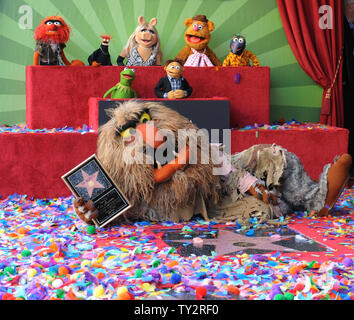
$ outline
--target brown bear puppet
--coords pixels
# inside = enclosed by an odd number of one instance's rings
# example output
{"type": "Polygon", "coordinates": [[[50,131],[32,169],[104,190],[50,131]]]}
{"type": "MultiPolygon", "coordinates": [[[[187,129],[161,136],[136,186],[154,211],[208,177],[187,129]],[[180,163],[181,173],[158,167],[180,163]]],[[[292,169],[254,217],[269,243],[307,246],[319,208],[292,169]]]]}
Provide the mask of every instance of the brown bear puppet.
{"type": "Polygon", "coordinates": [[[215,54],[208,46],[211,37],[211,33],[214,29],[214,23],[207,19],[205,15],[198,15],[192,18],[187,18],[184,23],[187,28],[184,34],[184,38],[186,45],[178,54],[176,58],[181,60],[184,62],[184,66],[220,66],[221,63],[215,54]]]}
{"type": "MultiPolygon", "coordinates": [[[[284,194],[290,193],[283,180],[291,187],[292,181],[298,177],[302,165],[295,155],[276,145],[259,145],[232,156],[230,162],[217,147],[209,145],[209,139],[204,140],[200,130],[185,117],[157,102],[143,102],[129,100],[108,111],[111,119],[99,129],[97,156],[112,178],[131,203],[132,208],[117,219],[123,221],[143,220],[152,221],[188,221],[195,215],[201,215],[204,219],[222,222],[235,220],[244,225],[249,224],[250,219],[257,217],[259,224],[279,216],[274,209],[278,206],[277,200],[285,201],[290,200],[277,198],[266,189],[271,186],[285,186],[283,190],[284,194]],[[291,176],[292,171],[297,173],[295,178],[291,176]],[[265,175],[265,184],[261,179],[265,175]]],[[[333,201],[339,194],[347,177],[351,159],[349,155],[344,155],[333,165],[326,165],[323,175],[324,188],[308,179],[307,197],[312,192],[317,198],[313,201],[319,212],[322,207],[334,205],[333,201]],[[340,177],[340,181],[329,181],[330,176],[340,177]]],[[[74,199],[74,208],[80,218],[87,223],[91,223],[98,213],[90,202],[84,204],[82,199],[74,199]]],[[[298,204],[306,206],[306,202],[298,204]]]]}

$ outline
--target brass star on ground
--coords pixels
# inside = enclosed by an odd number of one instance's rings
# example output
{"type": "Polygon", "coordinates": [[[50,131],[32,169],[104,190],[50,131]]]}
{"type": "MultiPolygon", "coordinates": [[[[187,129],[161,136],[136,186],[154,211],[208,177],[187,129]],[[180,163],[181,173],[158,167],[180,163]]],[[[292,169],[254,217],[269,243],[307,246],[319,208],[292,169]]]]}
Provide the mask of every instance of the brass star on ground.
{"type": "MultiPolygon", "coordinates": [[[[269,237],[250,237],[230,231],[222,229],[221,228],[218,232],[217,238],[213,239],[207,239],[203,238],[203,245],[215,245],[215,252],[219,255],[224,255],[231,254],[236,252],[245,250],[245,246],[240,246],[236,244],[238,243],[255,244],[252,246],[247,247],[249,248],[263,250],[276,251],[297,252],[299,251],[289,248],[275,244],[273,239],[269,237]]],[[[163,240],[170,242],[193,243],[193,239],[187,239],[185,240],[163,240]]],[[[291,238],[292,236],[285,236],[277,240],[277,241],[291,238]]]]}

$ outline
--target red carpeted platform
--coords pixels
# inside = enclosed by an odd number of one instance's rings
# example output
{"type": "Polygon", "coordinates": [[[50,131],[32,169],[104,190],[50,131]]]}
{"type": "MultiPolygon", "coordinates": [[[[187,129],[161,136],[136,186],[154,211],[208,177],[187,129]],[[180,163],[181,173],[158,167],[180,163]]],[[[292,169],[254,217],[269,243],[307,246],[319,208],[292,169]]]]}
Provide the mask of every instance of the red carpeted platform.
{"type": "MultiPolygon", "coordinates": [[[[89,123],[89,112],[88,101],[90,97],[102,97],[106,91],[120,81],[120,73],[124,67],[113,66],[109,67],[66,67],[44,66],[26,66],[26,120],[28,127],[33,129],[52,128],[67,126],[77,127],[89,123]]],[[[200,68],[186,67],[183,75],[194,89],[190,98],[200,98],[227,97],[230,101],[230,127],[243,126],[255,123],[269,123],[270,89],[270,67],[255,68],[251,67],[232,68],[228,67],[208,67],[200,68]],[[240,73],[240,83],[235,83],[235,74],[240,73]]],[[[156,98],[153,89],[161,77],[166,76],[163,67],[135,67],[136,77],[132,86],[136,91],[139,98],[156,98]]]]}
{"type": "MultiPolygon", "coordinates": [[[[70,191],[61,180],[62,175],[96,152],[97,133],[12,133],[0,134],[0,145],[2,152],[2,158],[0,162],[0,193],[3,198],[13,193],[24,194],[40,198],[49,198],[70,195],[70,191]]],[[[314,179],[318,179],[324,165],[333,161],[335,156],[346,152],[348,141],[348,131],[344,129],[330,127],[326,129],[300,130],[258,130],[258,139],[255,130],[242,131],[232,130],[232,153],[241,151],[255,144],[268,143],[277,143],[298,155],[309,175],[314,179]]]]}
{"type": "Polygon", "coordinates": [[[60,177],[94,153],[96,152],[97,134],[93,133],[82,134],[78,133],[17,133],[7,134],[0,134],[0,146],[2,151],[2,155],[0,163],[0,193],[3,198],[15,193],[41,198],[51,198],[61,196],[69,196],[71,193],[60,177]]]}

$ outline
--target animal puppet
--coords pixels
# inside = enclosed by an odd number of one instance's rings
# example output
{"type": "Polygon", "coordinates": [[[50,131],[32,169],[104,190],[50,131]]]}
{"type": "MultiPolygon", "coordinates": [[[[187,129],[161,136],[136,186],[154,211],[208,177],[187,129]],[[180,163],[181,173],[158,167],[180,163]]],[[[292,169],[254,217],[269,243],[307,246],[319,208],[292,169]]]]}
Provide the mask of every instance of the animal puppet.
{"type": "MultiPolygon", "coordinates": [[[[243,225],[249,224],[250,219],[256,217],[259,224],[275,217],[276,199],[268,193],[268,188],[277,186],[280,192],[284,192],[283,198],[292,200],[294,207],[303,205],[320,213],[323,208],[331,207],[340,193],[347,176],[352,158],[348,155],[343,155],[335,164],[326,166],[320,183],[326,181],[323,186],[309,181],[298,158],[281,147],[274,145],[261,145],[255,146],[231,157],[230,163],[219,149],[201,142],[202,137],[197,128],[187,118],[157,102],[139,102],[135,100],[130,100],[109,111],[110,120],[99,129],[97,156],[114,181],[129,200],[133,207],[120,217],[128,220],[167,221],[188,221],[194,215],[200,214],[204,219],[223,222],[236,220],[243,225]],[[284,193],[293,192],[294,187],[298,189],[295,196],[291,198],[284,193]],[[299,187],[305,177],[306,188],[299,187]]],[[[91,201],[84,203],[82,199],[74,199],[75,212],[87,224],[100,213],[93,206],[91,201]]]]}
{"type": "Polygon", "coordinates": [[[106,66],[112,66],[111,59],[109,52],[109,45],[111,38],[109,35],[101,35],[102,41],[99,49],[98,49],[91,54],[88,58],[89,65],[96,66],[101,66],[99,65],[106,66]]]}
{"type": "Polygon", "coordinates": [[[230,51],[228,55],[223,62],[223,66],[239,67],[242,66],[250,66],[250,59],[254,67],[259,67],[260,63],[258,59],[255,54],[250,51],[246,50],[246,37],[239,35],[235,35],[230,42],[230,51]]]}
{"type": "Polygon", "coordinates": [[[117,59],[117,65],[124,65],[124,59],[127,58],[126,65],[129,66],[149,66],[160,65],[162,60],[162,53],[160,44],[160,40],[158,32],[156,28],[157,22],[157,18],[152,18],[148,24],[143,16],[138,16],[138,25],[135,30],[129,38],[127,43],[117,59]]]}
{"type": "Polygon", "coordinates": [[[59,65],[63,64],[73,66],[82,66],[85,64],[79,60],[74,60],[71,62],[69,62],[65,55],[63,50],[65,48],[70,36],[70,29],[62,17],[58,16],[51,16],[42,20],[35,30],[34,36],[36,43],[36,47],[35,52],[33,58],[33,65],[59,65]]]}
{"type": "Polygon", "coordinates": [[[182,60],[185,66],[220,66],[221,64],[219,60],[216,56],[214,52],[210,49],[208,45],[210,41],[211,37],[211,33],[214,29],[214,23],[207,19],[205,15],[198,15],[192,18],[188,18],[183,22],[187,28],[184,34],[184,38],[186,45],[178,54],[175,58],[182,60]]]}
{"type": "Polygon", "coordinates": [[[127,67],[120,73],[120,82],[118,82],[115,86],[110,89],[104,94],[103,98],[105,98],[110,94],[112,99],[136,98],[137,96],[136,92],[132,89],[131,85],[135,78],[135,70],[127,67]]]}
{"type": "Polygon", "coordinates": [[[155,93],[158,98],[179,99],[185,98],[191,95],[193,90],[190,86],[186,79],[182,75],[184,69],[182,60],[175,59],[166,61],[164,68],[167,74],[165,77],[161,78],[157,84],[154,89],[155,93]]]}

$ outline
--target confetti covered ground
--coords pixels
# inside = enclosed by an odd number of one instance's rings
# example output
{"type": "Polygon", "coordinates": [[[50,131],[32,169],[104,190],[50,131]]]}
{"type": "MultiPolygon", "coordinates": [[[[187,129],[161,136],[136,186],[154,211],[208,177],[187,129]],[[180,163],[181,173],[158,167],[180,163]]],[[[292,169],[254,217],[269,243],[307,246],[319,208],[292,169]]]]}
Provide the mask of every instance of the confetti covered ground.
{"type": "Polygon", "coordinates": [[[92,300],[172,300],[176,299],[263,300],[354,300],[353,266],[354,188],[343,191],[331,216],[320,219],[303,212],[297,212],[262,232],[262,236],[271,238],[270,247],[257,251],[249,251],[261,229],[253,225],[251,229],[245,229],[236,224],[220,226],[197,219],[183,225],[171,223],[153,224],[145,222],[114,226],[101,230],[86,226],[77,218],[72,208],[72,197],[53,199],[30,199],[26,196],[14,195],[0,201],[0,300],[73,300],[77,299],[92,300]],[[222,252],[212,240],[221,235],[241,236],[234,253],[222,252]],[[297,246],[277,241],[283,239],[284,234],[296,243],[308,243],[292,251],[297,246]],[[193,241],[197,235],[204,243],[199,249],[193,241]],[[170,234],[171,229],[178,230],[178,238],[170,234]],[[279,250],[279,244],[284,246],[284,250],[279,250]]]}

